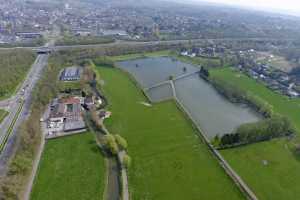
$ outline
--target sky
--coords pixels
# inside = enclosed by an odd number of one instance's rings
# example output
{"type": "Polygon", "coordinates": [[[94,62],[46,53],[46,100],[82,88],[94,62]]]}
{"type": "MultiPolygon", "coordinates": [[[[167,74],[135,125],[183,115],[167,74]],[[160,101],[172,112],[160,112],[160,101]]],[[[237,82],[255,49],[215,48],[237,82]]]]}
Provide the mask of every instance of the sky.
{"type": "Polygon", "coordinates": [[[225,4],[242,6],[247,7],[254,8],[262,10],[284,11],[290,11],[292,15],[293,14],[296,13],[300,13],[300,0],[190,0],[196,2],[201,2],[206,1],[204,2],[220,3],[225,4]]]}

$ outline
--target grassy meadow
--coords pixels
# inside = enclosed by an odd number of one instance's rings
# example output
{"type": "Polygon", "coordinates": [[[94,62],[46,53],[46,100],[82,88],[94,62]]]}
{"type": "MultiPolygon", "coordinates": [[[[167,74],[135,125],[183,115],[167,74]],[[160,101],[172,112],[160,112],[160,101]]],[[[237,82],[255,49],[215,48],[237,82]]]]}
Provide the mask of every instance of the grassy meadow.
{"type": "MultiPolygon", "coordinates": [[[[270,141],[258,143],[236,148],[220,151],[226,159],[237,172],[255,192],[259,199],[264,200],[272,199],[273,200],[293,200],[299,198],[300,170],[300,154],[295,153],[295,144],[299,139],[298,135],[294,140],[282,139],[274,139],[270,141]]],[[[268,102],[272,106],[274,111],[288,117],[294,125],[299,133],[300,129],[300,99],[291,99],[273,92],[260,83],[244,75],[229,68],[224,68],[209,71],[211,76],[234,83],[242,89],[257,95],[268,102]]]]}
{"type": "Polygon", "coordinates": [[[52,200],[56,199],[65,200],[69,200],[73,199],[80,200],[102,200],[105,184],[105,170],[104,159],[95,141],[93,134],[88,132],[87,133],[55,139],[47,141],[40,164],[31,196],[31,200],[52,200]]]}
{"type": "Polygon", "coordinates": [[[183,114],[177,107],[174,101],[168,101],[150,106],[143,103],[148,101],[138,87],[129,78],[126,74],[118,69],[105,67],[96,67],[98,76],[103,79],[103,83],[102,88],[109,101],[109,110],[113,112],[111,118],[107,119],[106,124],[111,133],[120,134],[125,137],[129,144],[129,154],[133,159],[132,165],[129,169],[129,185],[131,197],[136,200],[145,199],[165,200],[166,199],[178,200],[187,199],[191,200],[206,199],[220,199],[227,200],[244,199],[244,197],[232,181],[225,173],[216,160],[209,151],[206,145],[196,136],[198,133],[193,127],[190,121],[185,118],[183,114]]]}

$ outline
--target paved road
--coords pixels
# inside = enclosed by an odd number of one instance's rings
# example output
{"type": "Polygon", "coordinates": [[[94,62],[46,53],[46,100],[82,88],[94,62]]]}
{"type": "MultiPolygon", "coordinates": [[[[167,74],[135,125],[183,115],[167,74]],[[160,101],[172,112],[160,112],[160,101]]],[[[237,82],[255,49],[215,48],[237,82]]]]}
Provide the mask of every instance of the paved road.
{"type": "Polygon", "coordinates": [[[8,129],[16,115],[19,108],[23,100],[24,104],[23,107],[14,126],[11,134],[8,139],[4,148],[0,155],[0,175],[5,172],[6,166],[9,156],[13,153],[15,149],[15,145],[13,145],[16,141],[16,132],[21,123],[28,117],[30,112],[31,96],[34,87],[41,75],[44,67],[47,65],[49,55],[45,54],[41,54],[43,55],[38,55],[27,76],[20,89],[15,96],[10,99],[8,108],[9,114],[0,125],[0,144],[4,141],[6,137],[8,129]]]}

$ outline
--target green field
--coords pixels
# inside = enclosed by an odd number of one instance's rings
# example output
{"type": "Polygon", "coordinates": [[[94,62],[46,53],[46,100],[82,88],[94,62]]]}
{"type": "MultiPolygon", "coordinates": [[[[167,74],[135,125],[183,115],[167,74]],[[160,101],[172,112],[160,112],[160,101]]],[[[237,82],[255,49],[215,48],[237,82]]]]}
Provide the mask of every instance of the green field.
{"type": "MultiPolygon", "coordinates": [[[[299,199],[300,170],[300,154],[296,154],[294,150],[294,143],[298,140],[296,139],[289,141],[286,139],[275,139],[271,141],[253,144],[242,147],[225,150],[221,152],[230,164],[255,192],[259,199],[264,200],[272,199],[273,200],[292,200],[299,199]]],[[[299,133],[300,127],[300,99],[290,99],[281,95],[274,93],[261,84],[252,79],[229,68],[223,68],[225,69],[211,70],[209,75],[234,83],[242,89],[255,94],[267,101],[267,102],[273,106],[274,111],[288,117],[296,127],[299,133]]]]}
{"type": "Polygon", "coordinates": [[[50,140],[46,144],[40,164],[38,173],[35,182],[31,196],[31,200],[52,200],[56,199],[63,200],[100,200],[103,196],[105,181],[105,169],[104,160],[100,151],[95,141],[93,134],[89,133],[50,140]]]}
{"type": "Polygon", "coordinates": [[[241,193],[210,153],[204,143],[202,143],[196,135],[197,133],[190,121],[186,119],[173,101],[168,101],[150,106],[143,105],[142,102],[147,101],[142,93],[128,77],[124,72],[114,68],[98,67],[97,72],[104,81],[103,90],[109,101],[109,108],[112,113],[112,117],[105,122],[111,133],[120,134],[126,138],[129,144],[129,155],[133,158],[133,163],[129,170],[129,187],[132,198],[137,200],[146,199],[164,200],[169,199],[175,200],[189,199],[224,200],[245,199],[241,193]]]}
{"type": "Polygon", "coordinates": [[[8,114],[8,112],[4,110],[1,110],[0,108],[0,124],[8,114]]]}
{"type": "Polygon", "coordinates": [[[81,89],[81,86],[80,81],[61,81],[58,83],[58,87],[60,91],[64,91],[69,89],[74,90],[81,89]]]}

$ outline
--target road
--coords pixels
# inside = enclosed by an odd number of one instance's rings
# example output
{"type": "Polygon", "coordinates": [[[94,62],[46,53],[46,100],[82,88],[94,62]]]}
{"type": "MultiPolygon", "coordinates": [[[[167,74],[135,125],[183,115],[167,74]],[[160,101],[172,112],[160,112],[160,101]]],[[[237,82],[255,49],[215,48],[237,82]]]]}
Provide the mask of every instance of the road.
{"type": "Polygon", "coordinates": [[[6,141],[7,136],[8,138],[3,150],[0,155],[0,175],[5,172],[7,162],[9,157],[14,150],[14,144],[16,141],[16,132],[21,123],[29,116],[30,110],[31,101],[32,93],[33,89],[40,77],[44,68],[47,64],[49,55],[45,54],[41,54],[37,56],[37,57],[26,77],[22,85],[16,95],[10,98],[9,101],[4,101],[0,102],[0,105],[5,103],[6,108],[9,112],[8,116],[4,120],[0,125],[0,144],[6,141]],[[17,116],[17,119],[12,129],[12,133],[8,136],[8,132],[9,128],[17,116]],[[21,111],[19,110],[23,103],[21,111]]]}

